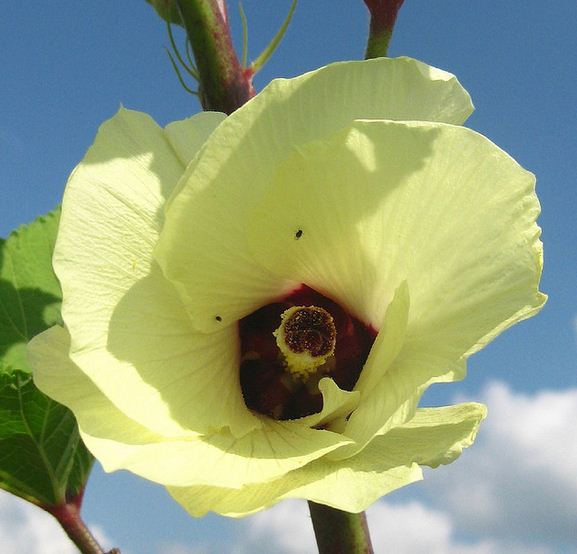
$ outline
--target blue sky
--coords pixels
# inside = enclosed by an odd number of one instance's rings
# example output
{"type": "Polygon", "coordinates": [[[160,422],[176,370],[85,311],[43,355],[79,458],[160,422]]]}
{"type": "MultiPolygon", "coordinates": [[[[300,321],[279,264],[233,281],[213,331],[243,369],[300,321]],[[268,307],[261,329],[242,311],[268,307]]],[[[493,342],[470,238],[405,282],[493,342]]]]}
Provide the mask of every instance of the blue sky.
{"type": "MultiPolygon", "coordinates": [[[[551,297],[540,316],[514,327],[470,360],[469,378],[460,384],[434,388],[424,399],[429,404],[444,404],[464,397],[488,402],[492,412],[476,446],[450,467],[427,473],[427,481],[392,494],[370,512],[373,533],[384,551],[412,554],[420,552],[494,554],[504,552],[577,553],[577,536],[574,531],[577,491],[577,438],[573,427],[577,416],[577,304],[576,285],[577,261],[575,213],[577,208],[577,6],[573,0],[508,2],[489,0],[481,2],[405,0],[391,45],[390,55],[408,55],[455,73],[470,93],[477,108],[467,125],[487,136],[537,175],[546,260],[541,289],[551,297]]],[[[0,180],[3,196],[0,212],[0,235],[58,205],[67,176],[89,146],[99,125],[122,105],[150,113],[161,125],[199,111],[197,101],[180,88],[163,48],[168,42],[165,27],[144,0],[85,2],[63,0],[48,2],[32,1],[12,4],[0,21],[0,66],[2,73],[0,112],[0,180]]],[[[263,515],[238,521],[213,516],[193,521],[158,487],[126,474],[104,475],[97,467],[87,488],[85,517],[128,554],[189,554],[229,552],[308,552],[310,537],[304,504],[287,503],[263,515]],[[270,533],[292,518],[304,542],[270,533]]],[[[275,76],[290,77],[333,61],[362,58],[368,18],[362,0],[301,0],[285,41],[255,82],[259,89],[275,76]]],[[[254,58],[278,28],[290,1],[244,0],[250,28],[249,51],[254,58]]],[[[11,544],[15,553],[51,554],[46,539],[34,553],[30,544],[6,543],[9,532],[35,521],[36,514],[2,496],[0,500],[0,544],[11,544]]],[[[238,34],[236,3],[230,3],[231,18],[238,34]]]]}

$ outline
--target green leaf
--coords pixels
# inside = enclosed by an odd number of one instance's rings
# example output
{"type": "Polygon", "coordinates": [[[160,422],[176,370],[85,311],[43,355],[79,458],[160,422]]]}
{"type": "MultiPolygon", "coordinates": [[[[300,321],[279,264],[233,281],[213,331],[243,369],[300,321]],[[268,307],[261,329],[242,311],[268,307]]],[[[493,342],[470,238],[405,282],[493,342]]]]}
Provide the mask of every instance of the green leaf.
{"type": "Polygon", "coordinates": [[[26,344],[34,336],[61,321],[60,310],[61,290],[52,268],[52,258],[60,210],[56,210],[16,230],[5,240],[0,238],[0,487],[31,502],[46,507],[72,501],[82,492],[94,459],[81,441],[74,416],[70,411],[39,391],[34,384],[26,356],[26,344]]]}
{"type": "Polygon", "coordinates": [[[82,491],[94,460],[81,442],[75,418],[69,410],[40,392],[34,385],[30,374],[17,370],[7,370],[0,368],[0,487],[31,502],[46,507],[70,501],[82,491]]]}
{"type": "Polygon", "coordinates": [[[61,292],[59,284],[54,274],[51,261],[59,218],[59,210],[55,210],[26,226],[22,226],[12,233],[6,240],[0,238],[0,360],[3,367],[30,371],[26,359],[26,344],[32,337],[55,324],[61,323],[60,310],[61,292]]]}

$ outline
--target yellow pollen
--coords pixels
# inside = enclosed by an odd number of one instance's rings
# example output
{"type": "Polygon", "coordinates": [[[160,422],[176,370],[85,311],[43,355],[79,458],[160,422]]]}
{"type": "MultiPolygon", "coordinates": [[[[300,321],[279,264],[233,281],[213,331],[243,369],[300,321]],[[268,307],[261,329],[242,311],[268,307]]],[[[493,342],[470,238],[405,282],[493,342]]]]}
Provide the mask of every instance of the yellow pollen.
{"type": "Polygon", "coordinates": [[[333,318],[329,312],[322,308],[314,306],[297,306],[287,309],[281,316],[281,324],[274,334],[278,346],[285,359],[285,366],[293,379],[304,381],[331,357],[334,353],[336,341],[336,330],[333,318]]]}

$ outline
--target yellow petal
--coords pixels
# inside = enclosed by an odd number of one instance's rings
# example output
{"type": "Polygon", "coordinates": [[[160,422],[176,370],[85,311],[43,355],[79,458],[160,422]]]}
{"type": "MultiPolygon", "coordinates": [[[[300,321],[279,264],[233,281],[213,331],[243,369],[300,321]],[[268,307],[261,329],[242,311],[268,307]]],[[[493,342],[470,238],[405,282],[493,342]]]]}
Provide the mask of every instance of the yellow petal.
{"type": "Polygon", "coordinates": [[[323,407],[321,412],[298,419],[294,423],[300,425],[311,427],[326,427],[334,431],[333,423],[339,422],[347,417],[358,406],[361,396],[359,391],[346,391],[339,388],[331,378],[325,377],[320,380],[318,385],[323,397],[323,407]]]}
{"type": "Polygon", "coordinates": [[[196,327],[203,330],[217,329],[250,313],[269,299],[277,297],[294,286],[292,282],[274,277],[251,257],[246,241],[245,228],[254,204],[270,184],[279,163],[286,158],[294,147],[331,134],[356,119],[414,119],[462,123],[472,109],[469,97],[452,75],[407,58],[383,59],[335,64],[291,80],[275,80],[251,101],[227,118],[211,136],[199,158],[189,166],[178,195],[170,202],[166,223],[156,255],[166,275],[176,283],[196,327]],[[214,312],[221,315],[221,321],[214,320],[214,312]]]}
{"type": "MultiPolygon", "coordinates": [[[[371,380],[380,374],[384,377],[372,391],[365,387],[359,407],[351,416],[344,432],[360,444],[334,452],[336,458],[356,451],[377,432],[382,433],[412,417],[420,394],[430,382],[456,379],[464,359],[509,326],[537,312],[545,300],[538,290],[542,259],[538,227],[535,222],[540,208],[534,192],[534,177],[484,137],[465,128],[438,123],[358,121],[327,139],[298,148],[280,167],[260,205],[249,216],[249,240],[253,256],[280,278],[304,283],[340,303],[360,319],[380,330],[383,317],[400,282],[406,282],[411,295],[410,310],[384,333],[401,334],[384,349],[385,359],[393,350],[397,355],[392,365],[372,354],[370,368],[371,380]]],[[[368,376],[360,376],[361,388],[368,376]]]]}
{"type": "Polygon", "coordinates": [[[193,487],[189,488],[169,487],[169,492],[191,515],[200,516],[209,511],[235,517],[247,515],[268,507],[285,498],[304,498],[350,512],[359,512],[364,510],[380,497],[398,488],[420,479],[423,475],[417,464],[435,465],[451,463],[473,442],[480,422],[485,417],[485,408],[479,404],[469,403],[449,407],[418,410],[411,422],[383,436],[377,437],[361,452],[352,458],[338,462],[332,462],[323,457],[274,481],[246,486],[238,491],[221,487],[193,487]]]}
{"type": "Polygon", "coordinates": [[[93,381],[133,419],[161,433],[177,436],[188,430],[204,430],[230,420],[230,413],[242,412],[235,432],[242,433],[253,425],[237,388],[236,397],[224,395],[223,412],[213,411],[214,419],[198,418],[198,391],[207,386],[211,372],[220,385],[236,378],[236,354],[234,342],[223,341],[221,347],[213,346],[214,339],[195,338],[177,296],[158,270],[152,274],[153,263],[151,253],[162,225],[164,204],[184,170],[184,164],[222,119],[219,115],[197,117],[171,125],[166,132],[147,115],[122,109],[101,127],[94,143],[70,178],[65,192],[59,232],[54,255],[54,266],[63,288],[63,318],[72,336],[71,355],[93,381]],[[210,369],[215,357],[220,362],[210,369]],[[139,348],[148,355],[145,359],[139,352],[139,348]],[[134,298],[132,309],[126,309],[134,298]],[[197,352],[206,352],[203,358],[197,352]]]}
{"type": "Polygon", "coordinates": [[[72,358],[89,376],[95,375],[94,380],[120,409],[150,429],[162,434],[180,436],[184,430],[199,433],[208,433],[227,427],[237,437],[261,426],[259,419],[249,411],[245,404],[241,389],[239,373],[239,340],[237,328],[233,325],[211,334],[203,334],[194,330],[174,288],[162,275],[155,263],[148,276],[137,281],[122,297],[110,315],[106,347],[76,353],[72,358]],[[179,428],[175,431],[166,422],[177,424],[179,428]]]}
{"type": "Polygon", "coordinates": [[[201,112],[188,119],[169,123],[164,130],[166,136],[170,144],[173,148],[183,166],[186,167],[201,149],[210,135],[226,118],[225,114],[218,112],[201,112]]]}
{"type": "Polygon", "coordinates": [[[34,369],[34,379],[40,389],[71,409],[77,418],[83,440],[107,471],[126,469],[161,484],[177,486],[209,485],[239,488],[247,484],[275,479],[318,458],[350,441],[333,432],[311,429],[289,422],[264,421],[262,429],[251,432],[239,439],[225,431],[206,435],[190,434],[181,437],[167,438],[144,427],[121,412],[67,356],[69,337],[64,328],[54,327],[32,339],[29,345],[30,359],[34,369]]]}

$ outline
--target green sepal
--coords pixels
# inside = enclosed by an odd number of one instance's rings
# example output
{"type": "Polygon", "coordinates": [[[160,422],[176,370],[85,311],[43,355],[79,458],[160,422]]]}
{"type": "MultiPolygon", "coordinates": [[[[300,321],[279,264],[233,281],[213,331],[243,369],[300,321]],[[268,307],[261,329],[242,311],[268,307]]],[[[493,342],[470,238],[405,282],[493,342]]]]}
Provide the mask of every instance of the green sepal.
{"type": "Polygon", "coordinates": [[[154,9],[159,16],[163,19],[169,23],[177,24],[182,26],[182,20],[177,6],[174,1],[170,0],[146,0],[154,9]]]}

